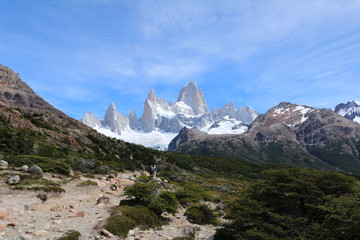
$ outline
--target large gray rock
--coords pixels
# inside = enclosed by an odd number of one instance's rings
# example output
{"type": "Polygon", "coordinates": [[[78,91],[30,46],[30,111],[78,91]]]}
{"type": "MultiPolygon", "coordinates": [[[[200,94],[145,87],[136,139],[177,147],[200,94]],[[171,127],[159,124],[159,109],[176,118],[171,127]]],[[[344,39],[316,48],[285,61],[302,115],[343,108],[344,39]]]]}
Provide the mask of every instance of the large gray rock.
{"type": "Polygon", "coordinates": [[[4,161],[5,160],[0,160],[0,169],[4,169],[3,170],[8,168],[8,162],[4,161]]]}
{"type": "Polygon", "coordinates": [[[43,170],[37,165],[32,165],[27,171],[28,173],[41,176],[43,175],[43,170]]]}
{"type": "Polygon", "coordinates": [[[11,185],[15,185],[19,183],[20,181],[20,176],[18,175],[11,175],[6,182],[7,182],[7,184],[11,185]]]}

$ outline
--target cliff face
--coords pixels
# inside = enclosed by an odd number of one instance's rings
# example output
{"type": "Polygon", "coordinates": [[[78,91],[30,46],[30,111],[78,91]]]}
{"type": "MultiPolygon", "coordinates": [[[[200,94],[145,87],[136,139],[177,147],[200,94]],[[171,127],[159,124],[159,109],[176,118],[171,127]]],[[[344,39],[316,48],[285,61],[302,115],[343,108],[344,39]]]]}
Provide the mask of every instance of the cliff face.
{"type": "Polygon", "coordinates": [[[10,106],[37,109],[45,110],[61,114],[63,114],[62,112],[55,108],[43,99],[32,90],[26,83],[22,81],[19,75],[9,68],[2,65],[0,65],[0,101],[1,101],[10,106]]]}

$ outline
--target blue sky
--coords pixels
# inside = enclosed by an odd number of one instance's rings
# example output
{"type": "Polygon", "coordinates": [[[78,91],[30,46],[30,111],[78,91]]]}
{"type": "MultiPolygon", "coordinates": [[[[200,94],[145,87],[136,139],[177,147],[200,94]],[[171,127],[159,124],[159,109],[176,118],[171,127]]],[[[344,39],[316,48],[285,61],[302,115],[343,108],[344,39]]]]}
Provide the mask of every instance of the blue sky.
{"type": "Polygon", "coordinates": [[[333,108],[339,103],[360,99],[360,1],[305,0],[215,0],[123,0],[0,0],[0,63],[11,68],[39,94],[49,102],[72,117],[79,119],[86,112],[93,112],[102,119],[109,104],[115,102],[119,111],[127,115],[133,107],[140,118],[145,98],[153,87],[157,96],[167,100],[176,101],[180,88],[193,79],[203,91],[210,109],[232,102],[238,107],[249,106],[262,113],[282,101],[286,101],[321,108],[333,108]]]}

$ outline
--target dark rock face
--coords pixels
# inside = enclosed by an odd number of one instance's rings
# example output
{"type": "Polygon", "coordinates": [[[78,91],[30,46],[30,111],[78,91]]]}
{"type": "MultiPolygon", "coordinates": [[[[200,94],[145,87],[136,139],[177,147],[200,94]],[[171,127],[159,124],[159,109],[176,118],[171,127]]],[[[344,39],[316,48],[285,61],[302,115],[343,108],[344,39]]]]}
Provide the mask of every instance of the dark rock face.
{"type": "Polygon", "coordinates": [[[0,64],[0,101],[1,101],[10,106],[37,109],[45,110],[57,113],[64,114],[55,108],[44,100],[38,95],[24,82],[20,78],[19,74],[17,74],[9,68],[6,67],[0,64]]]}
{"type": "Polygon", "coordinates": [[[191,130],[183,131],[172,141],[171,150],[184,153],[244,159],[251,161],[294,165],[295,166],[310,167],[324,169],[331,169],[360,174],[360,126],[352,121],[342,117],[329,109],[318,109],[287,103],[281,103],[264,114],[259,116],[251,125],[248,131],[241,135],[223,135],[219,136],[211,135],[190,135],[191,130]]]}
{"type": "Polygon", "coordinates": [[[180,130],[178,135],[171,141],[168,147],[168,151],[175,151],[178,146],[190,140],[191,139],[196,138],[207,135],[206,133],[202,132],[196,128],[194,128],[190,129],[185,127],[180,130]]]}

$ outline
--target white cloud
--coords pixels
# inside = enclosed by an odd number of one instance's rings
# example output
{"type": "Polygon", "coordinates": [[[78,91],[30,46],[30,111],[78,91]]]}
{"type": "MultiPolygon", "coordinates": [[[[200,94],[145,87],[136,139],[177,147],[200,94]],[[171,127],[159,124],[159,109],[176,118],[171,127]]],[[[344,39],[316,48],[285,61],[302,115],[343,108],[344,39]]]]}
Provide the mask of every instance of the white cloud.
{"type": "Polygon", "coordinates": [[[151,62],[145,63],[143,67],[145,75],[155,78],[158,80],[174,81],[179,80],[187,79],[192,77],[204,70],[204,65],[199,61],[195,59],[167,59],[169,60],[164,59],[164,61],[158,62],[151,62]]]}

